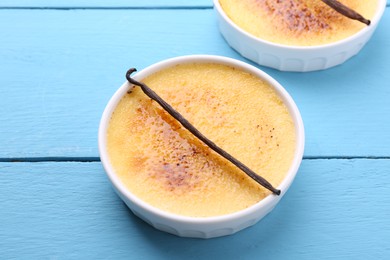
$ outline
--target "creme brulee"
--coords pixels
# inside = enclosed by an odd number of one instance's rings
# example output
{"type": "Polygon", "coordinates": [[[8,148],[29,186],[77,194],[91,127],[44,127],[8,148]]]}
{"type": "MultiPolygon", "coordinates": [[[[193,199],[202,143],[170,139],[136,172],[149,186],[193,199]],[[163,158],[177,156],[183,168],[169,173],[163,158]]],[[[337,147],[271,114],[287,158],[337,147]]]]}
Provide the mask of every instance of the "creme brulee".
{"type": "MultiPolygon", "coordinates": [[[[133,194],[153,206],[168,212],[195,217],[205,217],[222,215],[242,210],[258,202],[271,193],[229,162],[211,150],[185,129],[156,103],[146,96],[139,87],[135,87],[132,92],[125,95],[117,105],[110,120],[107,133],[107,148],[111,164],[122,182],[133,194]]],[[[276,187],[282,182],[293,160],[296,142],[294,123],[287,109],[272,87],[266,82],[251,74],[229,66],[210,63],[193,63],[177,65],[160,71],[142,80],[146,84],[178,111],[206,136],[264,178],[276,187]]]]}
{"type": "MultiPolygon", "coordinates": [[[[240,28],[258,38],[272,42],[281,44],[299,46],[311,46],[327,44],[338,41],[353,35],[363,28],[367,25],[355,20],[352,20],[340,14],[324,3],[320,0],[287,0],[283,1],[269,0],[219,0],[221,7],[230,19],[240,28]]],[[[338,0],[340,2],[361,14],[364,18],[372,19],[378,7],[378,0],[338,0]]]]}

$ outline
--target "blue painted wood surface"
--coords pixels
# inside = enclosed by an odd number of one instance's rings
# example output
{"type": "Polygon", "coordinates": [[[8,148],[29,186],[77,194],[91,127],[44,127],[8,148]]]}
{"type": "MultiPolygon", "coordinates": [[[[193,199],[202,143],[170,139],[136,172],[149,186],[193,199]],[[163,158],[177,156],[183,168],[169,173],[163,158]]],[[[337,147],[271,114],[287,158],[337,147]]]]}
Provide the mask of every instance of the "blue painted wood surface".
{"type": "Polygon", "coordinates": [[[97,129],[101,114],[109,98],[124,81],[124,72],[130,67],[141,69],[157,61],[174,56],[190,54],[218,54],[247,61],[229,48],[218,31],[211,1],[185,1],[179,0],[149,1],[54,1],[2,0],[0,6],[0,259],[46,259],[95,258],[174,259],[193,258],[252,259],[261,257],[265,259],[390,259],[390,60],[389,7],[372,39],[358,55],[343,65],[325,71],[306,73],[288,73],[258,66],[279,81],[292,95],[301,111],[306,129],[306,143],[305,158],[291,189],[272,213],[256,225],[232,236],[209,240],[183,239],[157,231],[133,216],[112,190],[99,161],[97,146],[97,129]]]}
{"type": "MultiPolygon", "coordinates": [[[[0,95],[3,101],[0,112],[4,116],[0,117],[0,158],[17,157],[98,157],[96,140],[98,123],[102,112],[109,98],[124,81],[124,73],[130,67],[141,69],[157,61],[174,56],[190,54],[217,54],[245,60],[227,45],[218,31],[214,14],[212,9],[191,10],[147,10],[0,10],[0,29],[2,37],[0,55],[2,77],[0,79],[0,95]],[[77,135],[73,134],[77,127],[77,135]]],[[[290,93],[296,101],[304,118],[307,136],[305,156],[313,157],[344,156],[388,156],[390,147],[390,106],[388,100],[390,93],[389,53],[390,39],[386,25],[390,23],[390,13],[386,11],[382,22],[372,39],[358,55],[343,65],[326,71],[307,73],[284,73],[266,68],[262,68],[281,83],[290,93]]]]}
{"type": "Polygon", "coordinates": [[[390,215],[390,196],[386,196],[390,182],[389,174],[390,160],[384,159],[340,159],[320,160],[304,160],[299,173],[290,190],[271,214],[254,226],[231,236],[208,240],[179,238],[156,230],[134,216],[114,193],[99,162],[54,162],[0,163],[0,189],[2,193],[0,200],[2,211],[0,218],[0,249],[5,260],[14,257],[30,259],[108,258],[153,259],[163,258],[168,259],[239,259],[293,259],[386,259],[389,255],[390,215]]]}
{"type": "Polygon", "coordinates": [[[48,0],[20,0],[16,1],[12,0],[2,0],[0,3],[0,8],[69,8],[93,8],[104,8],[108,9],[117,8],[211,8],[213,5],[212,0],[198,0],[194,1],[182,0],[145,0],[141,1],[137,0],[113,0],[109,1],[103,0],[60,0],[56,1],[48,0]]]}
{"type": "MultiPolygon", "coordinates": [[[[212,0],[198,0],[194,1],[182,0],[145,0],[141,1],[135,0],[113,0],[109,1],[101,0],[60,0],[56,1],[48,0],[2,0],[0,3],[0,8],[69,8],[146,8],[175,8],[179,7],[192,8],[192,7],[199,8],[208,8],[213,7],[212,0]]],[[[389,5],[390,0],[387,0],[387,4],[389,5]]]]}

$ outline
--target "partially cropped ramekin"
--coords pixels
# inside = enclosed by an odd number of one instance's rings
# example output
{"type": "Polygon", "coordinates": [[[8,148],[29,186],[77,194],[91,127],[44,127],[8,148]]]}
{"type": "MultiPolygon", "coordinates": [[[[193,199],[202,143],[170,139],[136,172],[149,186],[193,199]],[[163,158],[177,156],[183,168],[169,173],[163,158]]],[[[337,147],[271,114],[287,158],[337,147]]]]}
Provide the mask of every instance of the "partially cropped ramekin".
{"type": "Polygon", "coordinates": [[[386,6],[386,0],[379,0],[377,10],[374,16],[371,20],[371,24],[350,37],[344,39],[333,43],[315,46],[292,46],[275,43],[255,37],[242,29],[233,22],[225,13],[218,0],[214,0],[214,7],[217,17],[220,31],[223,36],[229,45],[244,57],[249,59],[261,65],[284,71],[307,72],[327,69],[343,63],[358,53],[368,41],[374,32],[382,16],[386,6]]]}
{"type": "Polygon", "coordinates": [[[264,72],[255,67],[240,61],[225,57],[205,55],[190,55],[169,59],[150,66],[137,73],[133,78],[141,82],[146,77],[165,68],[186,63],[214,63],[228,65],[248,72],[268,82],[280,97],[286,106],[291,115],[295,126],[296,144],[294,157],[290,167],[284,179],[277,188],[281,190],[281,194],[279,196],[271,194],[252,206],[243,210],[230,214],[213,217],[188,217],[170,213],[149,205],[136,196],[126,188],[117,175],[110,162],[107,150],[107,129],[112,114],[121,98],[125,95],[131,86],[126,82],[117,90],[108,103],[103,113],[100,123],[98,141],[101,161],[108,176],[113,185],[114,189],[135,215],[139,217],[157,229],[171,233],[179,236],[201,238],[209,238],[229,235],[252,225],[257,222],[272,210],[289,188],[295,177],[302,159],[304,148],[304,128],[301,116],[296,105],[291,97],[279,83],[264,72]]]}

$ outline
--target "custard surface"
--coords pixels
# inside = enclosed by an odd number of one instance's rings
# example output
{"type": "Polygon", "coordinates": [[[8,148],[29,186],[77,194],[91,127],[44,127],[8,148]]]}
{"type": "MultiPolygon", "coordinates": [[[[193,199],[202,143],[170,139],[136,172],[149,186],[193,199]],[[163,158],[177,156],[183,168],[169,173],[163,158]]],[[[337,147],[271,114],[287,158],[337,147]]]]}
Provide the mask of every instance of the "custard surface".
{"type": "MultiPolygon", "coordinates": [[[[146,202],[165,211],[182,215],[196,217],[218,216],[242,210],[258,202],[270,193],[229,162],[211,150],[184,128],[155,102],[146,96],[139,87],[135,87],[130,94],[124,96],[112,114],[107,133],[107,146],[110,162],[121,180],[130,191],[146,202]]],[[[184,64],[165,69],[142,80],[146,84],[193,124],[197,129],[219,146],[277,187],[285,176],[292,162],[295,149],[295,128],[288,110],[274,91],[267,83],[248,73],[228,66],[215,64],[184,64]]]]}
{"type": "MultiPolygon", "coordinates": [[[[341,40],[355,34],[367,25],[355,20],[352,20],[340,14],[324,3],[320,0],[219,0],[221,6],[229,18],[240,28],[258,38],[281,44],[297,46],[311,46],[327,44],[341,40]]],[[[378,0],[338,0],[340,2],[361,14],[367,19],[372,19],[378,6],[378,0]]]]}

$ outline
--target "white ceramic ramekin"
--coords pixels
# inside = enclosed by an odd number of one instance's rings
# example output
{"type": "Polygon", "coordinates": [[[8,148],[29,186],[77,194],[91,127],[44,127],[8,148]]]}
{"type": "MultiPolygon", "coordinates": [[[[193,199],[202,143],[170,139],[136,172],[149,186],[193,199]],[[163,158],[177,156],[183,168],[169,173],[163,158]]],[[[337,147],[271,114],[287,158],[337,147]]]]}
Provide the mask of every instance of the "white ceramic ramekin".
{"type": "Polygon", "coordinates": [[[127,82],[122,85],[111,98],[104,111],[100,123],[98,141],[101,161],[110,180],[116,192],[133,212],[137,216],[156,228],[179,236],[202,238],[210,238],[232,234],[256,223],[268,213],[272,210],[286,192],[294,179],[302,159],[304,148],[304,126],[298,109],[291,97],[280,84],[264,72],[252,66],[240,61],[224,57],[205,55],[189,55],[166,60],[155,64],[144,69],[136,74],[134,78],[139,81],[151,74],[165,68],[184,63],[216,63],[229,65],[241,69],[261,78],[269,83],[275,90],[285,104],[292,116],[296,131],[296,149],[294,158],[290,168],[285,178],[278,188],[282,191],[280,196],[274,195],[270,195],[265,198],[256,204],[244,210],[226,215],[213,217],[199,218],[183,216],[165,212],[146,203],[134,195],[125,187],[116,174],[111,164],[107,153],[106,140],[107,127],[111,116],[122,96],[126,94],[130,86],[127,82]]]}
{"type": "Polygon", "coordinates": [[[243,56],[261,65],[284,71],[306,72],[327,69],[343,63],[359,52],[372,36],[382,16],[386,6],[386,0],[379,0],[377,11],[370,24],[355,34],[340,41],[334,43],[316,46],[291,46],[273,43],[256,37],[248,33],[236,25],[226,14],[222,8],[218,0],[214,0],[214,8],[217,16],[220,32],[230,46],[243,56]]]}

